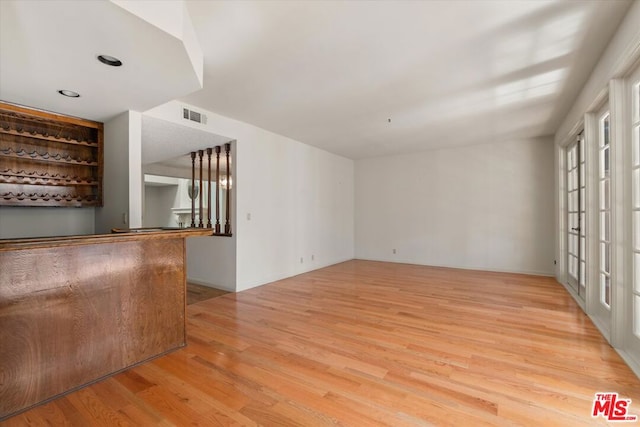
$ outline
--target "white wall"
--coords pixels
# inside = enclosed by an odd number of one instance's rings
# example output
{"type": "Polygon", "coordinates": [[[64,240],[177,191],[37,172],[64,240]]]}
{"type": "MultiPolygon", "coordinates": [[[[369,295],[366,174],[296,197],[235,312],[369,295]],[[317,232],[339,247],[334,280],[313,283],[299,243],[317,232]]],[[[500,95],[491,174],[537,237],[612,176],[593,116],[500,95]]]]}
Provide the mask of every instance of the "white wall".
{"type": "Polygon", "coordinates": [[[200,284],[230,291],[236,291],[236,262],[235,239],[224,237],[193,237],[187,239],[187,270],[188,281],[193,283],[200,284]],[[229,268],[230,265],[235,268],[229,268]]]}
{"type": "Polygon", "coordinates": [[[553,275],[554,268],[554,222],[553,218],[554,200],[554,161],[553,142],[551,137],[521,141],[513,141],[430,151],[416,154],[358,160],[356,164],[356,258],[429,265],[553,275]]]}
{"type": "Polygon", "coordinates": [[[129,184],[128,189],[129,206],[128,219],[130,228],[137,228],[142,227],[143,203],[144,175],[142,169],[142,117],[141,113],[133,111],[128,111],[129,122],[128,145],[129,184]]]}
{"type": "Polygon", "coordinates": [[[177,217],[173,214],[172,209],[176,203],[176,198],[178,194],[178,185],[158,186],[145,185],[145,195],[144,210],[143,227],[178,227],[177,217]]]}
{"type": "Polygon", "coordinates": [[[104,166],[103,189],[103,207],[95,208],[95,232],[100,233],[109,233],[112,228],[142,227],[142,196],[143,180],[141,160],[141,113],[127,111],[104,124],[104,166]]]}
{"type": "Polygon", "coordinates": [[[189,278],[197,281],[225,287],[228,280],[238,291],[353,258],[354,250],[354,213],[353,161],[241,122],[205,111],[208,120],[206,126],[181,120],[181,102],[171,102],[144,113],[148,115],[236,139],[233,150],[233,175],[232,212],[234,237],[228,242],[220,242],[221,237],[190,239],[188,245],[189,278]],[[208,257],[192,262],[189,258],[192,253],[206,253],[208,257]],[[235,258],[234,272],[225,270],[235,258]]]}
{"type": "Polygon", "coordinates": [[[42,237],[89,234],[94,234],[94,208],[68,208],[46,207],[0,207],[0,238],[42,237]]]}
{"type": "Polygon", "coordinates": [[[353,161],[266,131],[246,125],[238,125],[234,132],[238,135],[238,158],[236,178],[238,183],[237,209],[238,215],[238,259],[237,278],[239,290],[251,287],[354,258],[354,165],[353,161]]]}

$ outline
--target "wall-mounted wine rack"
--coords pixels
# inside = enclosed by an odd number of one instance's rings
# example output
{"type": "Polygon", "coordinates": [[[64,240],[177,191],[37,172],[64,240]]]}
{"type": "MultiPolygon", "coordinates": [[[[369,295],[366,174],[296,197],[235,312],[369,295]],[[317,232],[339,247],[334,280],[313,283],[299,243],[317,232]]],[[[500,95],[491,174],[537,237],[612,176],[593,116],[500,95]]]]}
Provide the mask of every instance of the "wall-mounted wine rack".
{"type": "Polygon", "coordinates": [[[81,207],[102,206],[103,146],[103,124],[91,121],[33,109],[0,101],[0,205],[11,206],[54,206],[81,207]]]}

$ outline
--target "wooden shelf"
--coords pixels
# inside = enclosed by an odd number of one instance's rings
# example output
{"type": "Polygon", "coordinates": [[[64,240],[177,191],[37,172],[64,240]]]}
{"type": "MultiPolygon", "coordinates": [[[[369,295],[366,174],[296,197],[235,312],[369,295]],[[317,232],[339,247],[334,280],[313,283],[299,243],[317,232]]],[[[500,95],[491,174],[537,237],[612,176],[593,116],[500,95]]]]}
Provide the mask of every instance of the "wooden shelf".
{"type": "Polygon", "coordinates": [[[33,109],[8,103],[0,102],[0,205],[15,206],[72,206],[77,207],[102,206],[103,144],[103,124],[91,121],[33,109]]]}
{"type": "Polygon", "coordinates": [[[36,133],[11,129],[0,128],[0,133],[22,137],[32,138],[39,139],[47,141],[84,146],[97,147],[99,143],[89,141],[69,139],[62,138],[48,135],[44,135],[36,133]]]}
{"type": "Polygon", "coordinates": [[[63,156],[58,153],[54,155],[47,152],[42,153],[36,151],[28,152],[23,149],[15,151],[11,148],[6,149],[0,149],[0,156],[15,158],[29,159],[35,161],[58,163],[71,164],[76,165],[97,166],[98,162],[91,159],[74,158],[69,155],[63,156]]]}
{"type": "Polygon", "coordinates": [[[22,206],[24,201],[28,201],[32,203],[38,203],[38,206],[59,206],[57,205],[73,206],[88,205],[95,206],[96,201],[94,196],[75,196],[66,194],[50,193],[18,193],[14,194],[10,192],[8,193],[0,193],[0,200],[4,200],[6,205],[22,206]]]}
{"type": "Polygon", "coordinates": [[[18,184],[41,185],[64,186],[76,185],[91,186],[98,186],[98,181],[92,178],[77,176],[63,175],[57,174],[51,175],[48,173],[37,174],[36,172],[28,173],[23,170],[18,172],[16,172],[9,169],[7,170],[0,170],[0,183],[13,183],[18,184]]]}

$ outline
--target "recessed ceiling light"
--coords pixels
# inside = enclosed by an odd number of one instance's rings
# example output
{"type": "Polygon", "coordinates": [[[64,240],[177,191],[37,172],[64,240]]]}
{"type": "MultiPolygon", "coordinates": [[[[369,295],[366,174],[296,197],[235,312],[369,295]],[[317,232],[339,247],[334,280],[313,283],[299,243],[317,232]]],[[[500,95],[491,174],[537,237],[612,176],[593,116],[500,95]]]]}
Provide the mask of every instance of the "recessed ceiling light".
{"type": "Polygon", "coordinates": [[[69,90],[59,90],[58,93],[67,97],[76,98],[80,97],[80,94],[76,92],[69,90]]]}
{"type": "Polygon", "coordinates": [[[124,63],[117,58],[107,55],[100,55],[96,57],[99,61],[106,65],[117,67],[121,66],[124,63]]]}

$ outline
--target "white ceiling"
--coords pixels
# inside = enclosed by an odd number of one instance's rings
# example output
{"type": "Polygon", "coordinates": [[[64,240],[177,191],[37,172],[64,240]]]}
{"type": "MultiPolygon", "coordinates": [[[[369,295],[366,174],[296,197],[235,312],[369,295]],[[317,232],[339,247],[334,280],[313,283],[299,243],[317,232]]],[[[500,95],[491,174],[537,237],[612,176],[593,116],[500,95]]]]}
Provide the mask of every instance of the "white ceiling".
{"type": "Polygon", "coordinates": [[[110,1],[44,0],[38,1],[0,0],[0,99],[28,106],[99,121],[105,121],[127,110],[144,111],[201,88],[201,71],[193,63],[194,52],[199,52],[199,46],[188,39],[177,37],[175,27],[190,24],[180,12],[184,8],[166,2],[154,3],[150,14],[143,9],[138,16],[124,8],[141,9],[138,3],[120,5],[110,1]],[[114,56],[124,62],[122,67],[109,67],[99,62],[96,57],[102,54],[114,56]],[[62,88],[80,93],[80,98],[66,98],[56,92],[62,88]],[[168,19],[158,20],[155,11],[164,12],[168,19]]]}
{"type": "Polygon", "coordinates": [[[204,88],[182,99],[186,102],[351,158],[357,158],[418,151],[433,148],[554,134],[631,3],[627,1],[466,1],[263,1],[223,2],[191,1],[187,5],[205,57],[204,88]]]}
{"type": "MultiPolygon", "coordinates": [[[[187,178],[191,178],[192,164],[190,152],[222,145],[232,141],[228,138],[223,136],[143,115],[142,122],[142,161],[144,172],[159,175],[187,178]]],[[[220,158],[220,174],[226,174],[226,157],[223,149],[220,158]]],[[[212,171],[215,171],[215,154],[212,154],[212,171]]],[[[205,153],[203,162],[206,170],[207,158],[205,153]]],[[[199,159],[196,158],[196,169],[199,170],[199,159]]]]}
{"type": "Polygon", "coordinates": [[[143,115],[142,124],[142,165],[161,162],[179,157],[184,158],[177,166],[179,166],[191,168],[191,164],[190,157],[183,154],[202,149],[216,146],[231,142],[229,138],[159,119],[143,115]]]}
{"type": "MultiPolygon", "coordinates": [[[[479,1],[185,1],[204,57],[204,88],[200,89],[198,71],[194,72],[193,53],[176,34],[185,25],[181,20],[168,32],[134,14],[143,2],[0,0],[0,99],[101,121],[127,110],[144,111],[176,97],[200,108],[249,123],[350,158],[413,152],[438,147],[506,140],[553,134],[630,5],[630,1],[479,1]],[[100,53],[121,57],[125,66],[118,68],[105,67],[94,59],[100,53]],[[56,94],[58,89],[70,89],[82,93],[82,98],[68,99],[56,94]]],[[[171,157],[170,145],[158,139],[143,142],[154,149],[144,151],[161,160],[171,157]]],[[[169,2],[149,1],[147,10],[156,10],[169,2]]]]}

